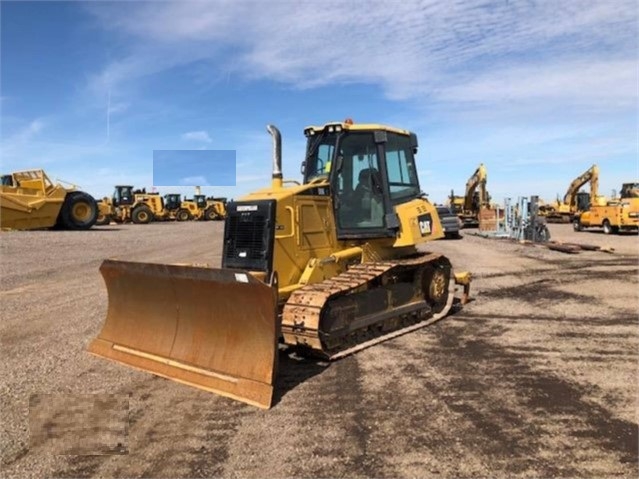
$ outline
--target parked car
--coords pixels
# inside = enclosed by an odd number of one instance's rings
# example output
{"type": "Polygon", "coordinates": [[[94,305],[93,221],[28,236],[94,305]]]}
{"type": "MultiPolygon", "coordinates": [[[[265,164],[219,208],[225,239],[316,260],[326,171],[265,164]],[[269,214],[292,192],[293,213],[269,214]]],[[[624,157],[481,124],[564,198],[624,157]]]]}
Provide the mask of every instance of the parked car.
{"type": "Polygon", "coordinates": [[[453,213],[449,207],[445,206],[437,206],[436,208],[446,238],[460,238],[461,221],[457,215],[453,213]]]}

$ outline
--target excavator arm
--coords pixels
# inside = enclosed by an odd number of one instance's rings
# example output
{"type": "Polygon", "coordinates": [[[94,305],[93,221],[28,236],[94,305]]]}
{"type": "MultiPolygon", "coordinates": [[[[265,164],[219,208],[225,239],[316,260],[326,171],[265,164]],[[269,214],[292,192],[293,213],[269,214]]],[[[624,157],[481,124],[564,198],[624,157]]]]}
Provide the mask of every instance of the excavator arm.
{"type": "Polygon", "coordinates": [[[464,211],[471,211],[473,208],[473,197],[475,192],[479,187],[479,206],[485,205],[488,201],[488,197],[486,189],[487,175],[485,167],[482,162],[466,183],[466,189],[464,199],[464,211]]]}
{"type": "Polygon", "coordinates": [[[569,205],[571,211],[577,208],[577,194],[582,186],[583,186],[590,181],[590,203],[594,204],[598,195],[598,188],[599,170],[597,165],[594,165],[572,181],[564,197],[564,204],[569,205]]]}

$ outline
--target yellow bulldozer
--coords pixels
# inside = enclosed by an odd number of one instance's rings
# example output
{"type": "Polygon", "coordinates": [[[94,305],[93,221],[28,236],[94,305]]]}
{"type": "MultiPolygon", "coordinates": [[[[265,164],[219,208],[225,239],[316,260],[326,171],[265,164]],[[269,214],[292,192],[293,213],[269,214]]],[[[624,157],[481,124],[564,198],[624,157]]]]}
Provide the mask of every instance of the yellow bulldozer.
{"type": "Polygon", "coordinates": [[[35,169],[1,175],[0,196],[0,227],[4,229],[26,230],[37,229],[57,228],[73,230],[85,230],[91,228],[96,222],[98,214],[98,207],[94,198],[87,193],[77,190],[75,186],[66,187],[59,183],[53,183],[42,169],[35,169]]]}
{"type": "Polygon", "coordinates": [[[415,160],[418,144],[416,135],[406,130],[374,124],[355,124],[350,120],[305,128],[307,143],[306,158],[302,164],[303,182],[283,181],[281,165],[281,135],[273,125],[267,127],[274,144],[272,185],[227,204],[221,269],[198,266],[140,263],[106,259],[100,268],[108,293],[108,312],[102,330],[89,346],[90,353],[187,384],[264,408],[271,406],[278,359],[278,342],[300,354],[334,360],[438,320],[447,315],[453,303],[457,283],[465,286],[462,301],[468,296],[470,273],[453,273],[450,260],[439,253],[420,251],[418,245],[444,237],[437,211],[420,190],[415,160]]]}

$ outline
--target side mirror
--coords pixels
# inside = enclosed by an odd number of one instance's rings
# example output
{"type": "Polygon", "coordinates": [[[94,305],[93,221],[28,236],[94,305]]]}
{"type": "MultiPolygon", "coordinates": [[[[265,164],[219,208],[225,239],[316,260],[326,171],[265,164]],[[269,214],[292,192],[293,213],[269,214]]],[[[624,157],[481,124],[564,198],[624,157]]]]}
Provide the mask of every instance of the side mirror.
{"type": "Polygon", "coordinates": [[[305,176],[306,165],[306,161],[302,161],[300,169],[300,172],[302,176],[305,176]]]}
{"type": "Polygon", "coordinates": [[[338,155],[335,161],[335,165],[334,169],[336,173],[338,173],[342,170],[343,164],[343,157],[342,155],[338,155]]]}

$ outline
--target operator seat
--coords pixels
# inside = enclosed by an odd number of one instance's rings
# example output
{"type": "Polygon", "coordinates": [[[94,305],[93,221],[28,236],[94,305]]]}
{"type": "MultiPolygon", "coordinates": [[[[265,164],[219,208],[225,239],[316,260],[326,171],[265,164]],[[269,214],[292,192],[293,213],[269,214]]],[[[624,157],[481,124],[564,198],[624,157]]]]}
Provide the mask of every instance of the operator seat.
{"type": "Polygon", "coordinates": [[[358,226],[383,226],[383,215],[381,177],[378,170],[374,168],[368,168],[360,171],[358,179],[358,184],[354,192],[354,202],[356,211],[358,211],[358,215],[362,220],[358,222],[358,226]]]}

